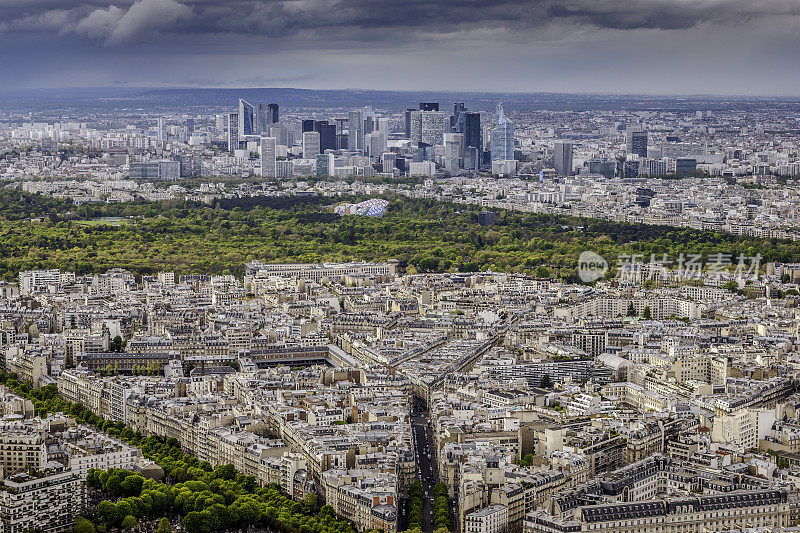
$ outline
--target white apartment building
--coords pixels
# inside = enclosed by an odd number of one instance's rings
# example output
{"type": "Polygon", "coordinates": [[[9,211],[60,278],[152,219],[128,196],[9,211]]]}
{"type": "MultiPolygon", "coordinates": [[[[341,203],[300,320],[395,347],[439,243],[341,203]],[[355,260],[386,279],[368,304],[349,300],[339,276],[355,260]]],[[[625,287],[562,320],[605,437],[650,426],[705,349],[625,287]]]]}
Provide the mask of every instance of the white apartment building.
{"type": "Polygon", "coordinates": [[[494,504],[473,512],[466,515],[463,529],[464,533],[501,533],[506,530],[508,523],[508,508],[502,505],[494,504]]]}
{"type": "Polygon", "coordinates": [[[39,531],[45,533],[58,533],[71,530],[77,517],[82,513],[86,505],[86,488],[84,483],[75,473],[54,462],[53,468],[36,475],[24,472],[5,479],[0,487],[0,532],[5,533],[21,533],[27,531],[39,531]]]}

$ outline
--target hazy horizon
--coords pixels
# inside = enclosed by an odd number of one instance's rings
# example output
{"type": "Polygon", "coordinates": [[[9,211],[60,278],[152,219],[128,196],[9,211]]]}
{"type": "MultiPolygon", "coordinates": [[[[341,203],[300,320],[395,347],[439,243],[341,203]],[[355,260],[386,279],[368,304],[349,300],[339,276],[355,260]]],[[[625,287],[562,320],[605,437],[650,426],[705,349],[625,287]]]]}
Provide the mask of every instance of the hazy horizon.
{"type": "Polygon", "coordinates": [[[96,85],[77,86],[45,87],[25,87],[8,89],[0,86],[0,95],[11,96],[22,96],[28,93],[43,94],[64,91],[80,95],[86,95],[96,91],[98,97],[103,97],[102,92],[141,94],[148,92],[165,91],[278,91],[341,92],[418,94],[430,93],[460,95],[509,95],[530,96],[559,95],[568,96],[652,98],[678,99],[682,98],[737,99],[800,99],[800,87],[796,94],[775,94],[763,93],[759,94],[715,93],[701,92],[689,93],[602,91],[568,91],[544,90],[516,91],[484,90],[420,88],[412,89],[349,87],[260,86],[202,86],[176,85],[172,86],[136,85],[118,85],[114,86],[96,85]]]}

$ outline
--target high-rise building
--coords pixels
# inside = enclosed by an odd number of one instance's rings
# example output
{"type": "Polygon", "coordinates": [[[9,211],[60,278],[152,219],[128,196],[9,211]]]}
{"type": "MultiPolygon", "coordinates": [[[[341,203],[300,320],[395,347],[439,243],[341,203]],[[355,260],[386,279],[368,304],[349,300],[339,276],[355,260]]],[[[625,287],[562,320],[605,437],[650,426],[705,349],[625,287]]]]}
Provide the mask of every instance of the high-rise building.
{"type": "Polygon", "coordinates": [[[239,103],[238,123],[239,125],[239,136],[255,135],[255,110],[253,106],[240,98],[239,103]]]}
{"type": "Polygon", "coordinates": [[[368,156],[374,158],[380,157],[386,150],[387,146],[386,136],[383,131],[374,131],[366,135],[366,147],[368,156]]]}
{"type": "Polygon", "coordinates": [[[277,177],[276,160],[276,139],[273,137],[260,137],[260,164],[261,176],[272,178],[277,177]]]}
{"type": "Polygon", "coordinates": [[[411,137],[411,114],[417,109],[411,108],[407,108],[405,112],[405,138],[410,139],[411,137]]]}
{"type": "Polygon", "coordinates": [[[270,125],[268,108],[262,104],[258,104],[255,111],[254,125],[255,133],[259,135],[268,135],[270,125]]]}
{"type": "Polygon", "coordinates": [[[303,158],[307,159],[316,157],[316,155],[320,154],[320,136],[318,132],[310,131],[303,133],[302,142],[303,158]]]}
{"type": "Polygon", "coordinates": [[[364,131],[365,135],[372,132],[376,129],[376,116],[374,110],[371,106],[365,106],[363,109],[364,131]]]}
{"type": "Polygon", "coordinates": [[[629,154],[636,154],[643,158],[647,158],[648,136],[647,132],[642,130],[641,126],[629,126],[626,130],[626,149],[629,154]]]}
{"type": "Polygon", "coordinates": [[[573,172],[573,146],[571,140],[556,140],[554,144],[553,158],[554,160],[554,168],[557,174],[563,176],[570,176],[573,172]]]}
{"type": "Polygon", "coordinates": [[[329,152],[327,153],[317,154],[315,157],[315,172],[316,176],[335,176],[335,158],[333,153],[329,152]]]}
{"type": "Polygon", "coordinates": [[[478,149],[474,147],[464,147],[463,166],[465,169],[474,171],[480,169],[480,153],[478,149]]]}
{"type": "Polygon", "coordinates": [[[514,124],[505,117],[501,101],[497,106],[497,122],[495,126],[491,131],[491,159],[493,163],[495,161],[514,160],[514,124]]]}
{"type": "Polygon", "coordinates": [[[227,127],[228,151],[232,153],[238,149],[239,141],[239,117],[238,113],[228,113],[227,127]]]}
{"type": "Polygon", "coordinates": [[[588,166],[589,166],[588,170],[590,174],[599,174],[609,179],[614,178],[616,170],[616,165],[615,161],[611,161],[599,159],[589,160],[588,166]]]}
{"type": "Polygon", "coordinates": [[[477,155],[473,162],[474,167],[464,167],[476,170],[480,165],[480,156],[483,150],[481,119],[480,113],[474,113],[466,112],[461,115],[460,121],[462,125],[460,130],[464,135],[464,146],[468,148],[471,147],[476,149],[477,155]]]}
{"type": "Polygon", "coordinates": [[[363,152],[364,148],[364,114],[363,110],[354,110],[349,112],[348,125],[348,150],[358,152],[363,152]]]}
{"type": "Polygon", "coordinates": [[[159,117],[157,124],[157,138],[159,141],[163,141],[167,140],[167,136],[166,131],[165,122],[163,117],[159,117]]]}
{"type": "Polygon", "coordinates": [[[444,135],[448,118],[445,112],[420,110],[411,112],[411,125],[410,138],[412,142],[429,144],[430,146],[442,145],[444,141],[444,135]]]}
{"type": "Polygon", "coordinates": [[[222,114],[217,114],[215,117],[215,128],[218,132],[222,133],[227,131],[228,115],[224,113],[222,114]]]}
{"type": "Polygon", "coordinates": [[[462,102],[455,102],[453,108],[453,114],[450,118],[450,131],[460,133],[464,132],[459,128],[459,121],[461,114],[467,111],[466,105],[462,102]]]}
{"type": "Polygon", "coordinates": [[[320,136],[320,151],[323,152],[327,150],[333,150],[337,149],[336,124],[329,124],[328,121],[315,121],[314,129],[320,136]]]}
{"type": "Polygon", "coordinates": [[[313,119],[304,119],[301,123],[301,129],[302,133],[311,132],[311,131],[315,131],[315,120],[313,119]]]}
{"type": "Polygon", "coordinates": [[[639,176],[640,168],[640,161],[636,160],[626,160],[623,164],[623,169],[622,176],[626,178],[635,178],[639,176]]]}
{"type": "Polygon", "coordinates": [[[446,133],[444,136],[444,156],[445,170],[453,174],[458,172],[461,167],[463,144],[464,139],[463,134],[457,133],[446,133]]]}
{"type": "Polygon", "coordinates": [[[274,124],[269,127],[268,131],[269,137],[275,137],[278,145],[283,146],[290,146],[289,137],[289,131],[284,125],[274,124]]]}
{"type": "Polygon", "coordinates": [[[347,128],[348,119],[339,117],[334,119],[336,130],[336,149],[341,150],[348,150],[348,136],[346,132],[347,128]]]}
{"type": "Polygon", "coordinates": [[[201,176],[202,172],[202,158],[201,151],[195,150],[190,154],[185,154],[178,156],[178,158],[180,165],[180,177],[183,178],[195,176],[201,176]]]}
{"type": "Polygon", "coordinates": [[[271,124],[279,124],[279,107],[277,103],[272,103],[268,105],[268,119],[271,124]]]}
{"type": "Polygon", "coordinates": [[[388,173],[393,172],[394,168],[396,168],[397,154],[394,152],[384,152],[381,156],[382,170],[384,173],[388,173]]]}

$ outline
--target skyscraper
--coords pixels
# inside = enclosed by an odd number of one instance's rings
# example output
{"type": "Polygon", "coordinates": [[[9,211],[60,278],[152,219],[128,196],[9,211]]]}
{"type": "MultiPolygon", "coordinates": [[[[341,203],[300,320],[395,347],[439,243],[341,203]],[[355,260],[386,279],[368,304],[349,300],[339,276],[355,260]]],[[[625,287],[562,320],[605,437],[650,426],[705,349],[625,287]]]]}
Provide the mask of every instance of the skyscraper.
{"type": "Polygon", "coordinates": [[[279,107],[277,103],[272,103],[268,105],[268,119],[271,124],[279,124],[279,107]]]}
{"type": "Polygon", "coordinates": [[[267,133],[269,137],[275,137],[278,145],[284,146],[288,146],[290,144],[289,139],[289,133],[288,129],[284,126],[276,124],[272,124],[269,128],[267,133]]]}
{"type": "Polygon", "coordinates": [[[302,140],[303,158],[307,159],[316,157],[320,152],[320,137],[318,132],[311,131],[309,132],[304,132],[302,140]]]}
{"type": "Polygon", "coordinates": [[[514,124],[505,117],[501,101],[497,106],[497,122],[495,126],[491,131],[491,161],[514,160],[514,124]]]}
{"type": "Polygon", "coordinates": [[[228,151],[232,153],[238,149],[239,141],[239,117],[238,113],[228,113],[227,127],[228,147],[228,151]]]}
{"type": "Polygon", "coordinates": [[[371,106],[365,106],[363,109],[364,135],[370,133],[376,129],[375,122],[376,124],[376,116],[374,110],[371,106]]]}
{"type": "Polygon", "coordinates": [[[626,130],[626,148],[628,153],[636,154],[643,158],[647,157],[648,134],[643,130],[641,126],[629,126],[626,130]]]}
{"type": "Polygon", "coordinates": [[[270,123],[269,118],[269,110],[264,104],[258,104],[255,111],[254,126],[255,133],[259,135],[268,135],[270,123]]]}
{"type": "Polygon", "coordinates": [[[335,175],[335,158],[333,153],[329,152],[330,153],[317,154],[315,157],[315,174],[318,176],[331,176],[335,175]]]}
{"type": "Polygon", "coordinates": [[[444,141],[444,135],[448,118],[446,113],[437,111],[428,111],[423,110],[411,112],[410,138],[412,142],[423,143],[433,146],[442,145],[444,141]]]}
{"type": "Polygon", "coordinates": [[[312,131],[319,133],[320,139],[320,152],[323,152],[328,149],[335,150],[337,147],[336,126],[335,124],[331,124],[327,121],[303,120],[303,132],[312,131]]]}
{"type": "Polygon", "coordinates": [[[157,123],[157,139],[160,141],[165,141],[167,138],[165,122],[163,117],[159,117],[157,123]]]}
{"type": "Polygon", "coordinates": [[[348,119],[346,118],[338,117],[334,119],[336,134],[336,149],[341,150],[348,150],[348,145],[347,127],[348,119]]]}
{"type": "Polygon", "coordinates": [[[348,121],[348,150],[359,152],[363,152],[364,148],[364,114],[363,110],[354,110],[349,112],[348,121]]]}
{"type": "Polygon", "coordinates": [[[308,132],[315,131],[315,120],[311,119],[304,119],[301,123],[301,129],[302,133],[308,132]]]}
{"type": "Polygon", "coordinates": [[[457,133],[444,133],[444,146],[445,168],[446,171],[452,174],[457,173],[461,167],[463,143],[463,134],[457,133]]]}
{"type": "Polygon", "coordinates": [[[239,111],[238,115],[239,125],[239,136],[255,135],[255,111],[253,106],[240,98],[239,103],[239,111]]]}
{"type": "Polygon", "coordinates": [[[277,177],[276,160],[276,139],[273,137],[260,137],[260,164],[261,176],[272,178],[277,177]]]}
{"type": "Polygon", "coordinates": [[[477,148],[473,147],[464,147],[463,163],[463,167],[468,170],[472,170],[474,171],[480,169],[480,153],[477,148]]]}
{"type": "Polygon", "coordinates": [[[411,113],[417,110],[413,108],[407,108],[405,112],[405,138],[410,139],[411,137],[411,113]]]}
{"type": "Polygon", "coordinates": [[[367,140],[365,144],[367,149],[368,155],[373,158],[380,157],[386,150],[387,145],[385,132],[381,131],[374,131],[366,135],[367,140]]]}
{"type": "Polygon", "coordinates": [[[477,156],[470,156],[471,166],[468,167],[465,160],[465,167],[474,170],[480,167],[481,161],[480,161],[483,148],[482,136],[481,119],[480,113],[476,113],[464,112],[460,118],[461,128],[464,135],[464,144],[465,148],[475,148],[477,156]]]}
{"type": "Polygon", "coordinates": [[[556,140],[554,144],[553,158],[554,160],[554,168],[557,174],[563,176],[568,176],[572,175],[573,167],[573,146],[571,140],[556,140]]]}
{"type": "Polygon", "coordinates": [[[453,114],[450,118],[450,131],[460,133],[464,132],[459,127],[459,120],[461,114],[467,111],[466,105],[462,102],[455,102],[453,108],[453,114]]]}

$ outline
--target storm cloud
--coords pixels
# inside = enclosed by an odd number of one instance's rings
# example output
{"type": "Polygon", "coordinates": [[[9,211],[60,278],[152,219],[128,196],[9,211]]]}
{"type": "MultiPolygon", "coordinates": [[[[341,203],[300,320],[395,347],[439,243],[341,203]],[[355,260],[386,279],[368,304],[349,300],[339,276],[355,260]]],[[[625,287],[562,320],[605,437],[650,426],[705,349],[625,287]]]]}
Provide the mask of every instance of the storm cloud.
{"type": "MultiPolygon", "coordinates": [[[[306,78],[324,56],[327,66],[348,69],[386,62],[407,65],[413,55],[425,54],[427,61],[460,64],[459,53],[476,53],[487,60],[502,53],[507,66],[516,64],[546,72],[560,59],[547,55],[555,45],[572,68],[618,67],[618,63],[646,64],[656,58],[655,68],[675,68],[666,62],[677,63],[675,56],[696,47],[696,52],[685,58],[685,75],[692,69],[702,73],[701,60],[724,67],[737,61],[753,61],[761,71],[766,60],[776,69],[797,50],[800,42],[800,2],[791,0],[532,0],[523,2],[506,0],[233,0],[82,0],[71,2],[52,0],[0,0],[0,46],[0,65],[13,69],[17,61],[9,55],[9,46],[25,44],[30,54],[80,55],[100,45],[97,58],[140,66],[146,53],[151,61],[169,63],[169,56],[182,56],[186,65],[208,61],[209,66],[220,65],[225,55],[226,68],[255,56],[259,64],[285,65],[291,55],[291,76],[263,73],[263,80],[279,77],[306,78]],[[337,50],[344,52],[335,58],[331,54],[337,50]],[[304,72],[298,63],[308,63],[304,72]],[[139,49],[142,55],[132,60],[139,49]]],[[[564,81],[574,81],[576,72],[564,71],[564,81]]],[[[347,72],[341,72],[337,85],[345,83],[347,72]]],[[[174,84],[192,84],[185,75],[174,84]]],[[[251,71],[238,79],[254,79],[251,71]]],[[[145,79],[130,79],[130,83],[147,83],[145,79]]],[[[153,75],[162,67],[151,65],[153,75]]],[[[91,75],[103,77],[97,69],[91,75]]]]}
{"type": "Polygon", "coordinates": [[[71,32],[114,45],[124,45],[151,38],[160,31],[172,31],[183,35],[202,34],[231,34],[274,37],[290,37],[303,31],[328,37],[351,39],[358,30],[390,30],[387,39],[397,30],[407,35],[421,32],[440,31],[444,33],[481,27],[500,28],[515,32],[535,29],[556,23],[579,28],[636,30],[641,29],[665,30],[688,29],[703,24],[743,24],[753,20],[771,17],[800,17],[800,3],[793,0],[752,1],[746,0],[536,0],[525,2],[502,0],[411,0],[400,2],[393,0],[182,0],[141,0],[109,3],[92,0],[76,3],[65,10],[64,3],[50,0],[0,0],[0,14],[7,31],[50,31],[56,27],[61,33],[71,32]]]}

